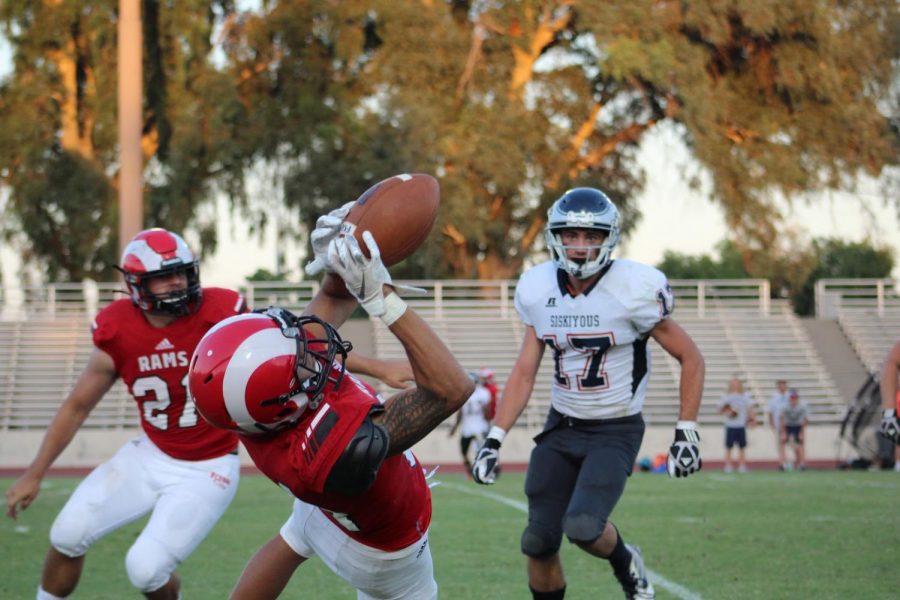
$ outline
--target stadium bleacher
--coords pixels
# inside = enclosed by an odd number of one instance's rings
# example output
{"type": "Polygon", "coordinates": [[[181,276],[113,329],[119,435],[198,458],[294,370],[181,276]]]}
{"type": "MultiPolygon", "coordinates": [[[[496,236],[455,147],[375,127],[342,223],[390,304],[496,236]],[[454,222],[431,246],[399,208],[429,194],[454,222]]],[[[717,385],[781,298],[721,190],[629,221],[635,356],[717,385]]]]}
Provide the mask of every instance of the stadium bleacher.
{"type": "MultiPolygon", "coordinates": [[[[721,423],[715,407],[733,373],[740,374],[759,409],[766,404],[775,378],[787,378],[812,408],[812,423],[839,423],[846,406],[798,319],[783,301],[770,300],[768,283],[762,280],[732,280],[724,281],[671,281],[678,299],[675,317],[694,338],[706,358],[707,376],[700,421],[709,424],[721,423]]],[[[0,430],[45,428],[79,375],[91,351],[89,322],[95,311],[113,299],[119,286],[115,283],[86,286],[55,284],[6,295],[0,316],[0,430]]],[[[467,370],[492,367],[501,386],[507,381],[524,332],[513,305],[515,281],[404,281],[427,289],[428,295],[407,299],[439,333],[467,370]]],[[[854,298],[854,303],[845,304],[837,318],[865,364],[878,366],[889,346],[900,337],[900,301],[854,298]]],[[[644,412],[649,423],[657,425],[673,424],[677,417],[678,364],[651,341],[653,371],[644,412]]],[[[319,287],[316,282],[299,283],[259,282],[245,284],[244,291],[251,306],[283,305],[299,311],[319,287]]],[[[136,428],[135,408],[123,385],[118,382],[85,422],[87,429],[136,428]]],[[[552,362],[544,359],[532,399],[518,426],[538,428],[546,415],[552,378],[552,362]]],[[[386,358],[402,357],[402,348],[378,319],[370,320],[376,356],[386,358]]]]}
{"type": "Polygon", "coordinates": [[[900,296],[891,280],[881,279],[822,279],[816,284],[816,299],[817,313],[822,318],[833,318],[837,320],[842,330],[866,368],[871,374],[880,372],[886,354],[900,338],[900,296]]]}

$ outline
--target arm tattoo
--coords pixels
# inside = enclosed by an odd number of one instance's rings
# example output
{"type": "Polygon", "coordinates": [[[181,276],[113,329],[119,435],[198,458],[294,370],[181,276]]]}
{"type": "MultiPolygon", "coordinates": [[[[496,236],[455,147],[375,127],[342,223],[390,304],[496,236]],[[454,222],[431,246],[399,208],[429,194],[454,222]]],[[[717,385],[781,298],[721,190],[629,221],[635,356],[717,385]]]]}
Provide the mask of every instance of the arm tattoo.
{"type": "Polygon", "coordinates": [[[427,390],[419,388],[411,388],[395,395],[385,403],[385,410],[379,421],[389,434],[389,445],[388,456],[400,453],[408,449],[423,438],[445,419],[454,412],[447,399],[438,396],[427,390]]]}

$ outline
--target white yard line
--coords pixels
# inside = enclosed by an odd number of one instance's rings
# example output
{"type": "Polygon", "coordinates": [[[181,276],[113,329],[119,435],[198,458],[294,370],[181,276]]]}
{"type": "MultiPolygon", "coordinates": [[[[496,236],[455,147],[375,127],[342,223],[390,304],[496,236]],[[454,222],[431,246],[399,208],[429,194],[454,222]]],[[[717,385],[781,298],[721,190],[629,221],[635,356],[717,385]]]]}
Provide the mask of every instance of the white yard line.
{"type": "MultiPolygon", "coordinates": [[[[473,485],[469,486],[464,486],[451,483],[443,482],[442,485],[464,493],[488,498],[527,514],[527,504],[522,501],[509,498],[482,488],[477,488],[473,485]]],[[[667,591],[677,597],[683,600],[701,600],[701,596],[649,569],[646,570],[649,578],[653,584],[667,591]]]]}

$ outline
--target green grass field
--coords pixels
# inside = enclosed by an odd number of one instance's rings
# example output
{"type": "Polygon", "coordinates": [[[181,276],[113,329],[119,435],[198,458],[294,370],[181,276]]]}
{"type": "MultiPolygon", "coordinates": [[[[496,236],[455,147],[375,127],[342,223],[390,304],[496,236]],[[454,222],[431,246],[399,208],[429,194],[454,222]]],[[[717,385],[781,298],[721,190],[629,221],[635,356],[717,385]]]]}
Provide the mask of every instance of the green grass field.
{"type": "MultiPolygon", "coordinates": [[[[642,547],[659,598],[858,599],[897,598],[900,585],[900,474],[889,472],[820,472],[793,473],[757,472],[736,476],[706,471],[687,480],[671,480],[663,475],[635,473],[613,518],[626,538],[642,547]]],[[[458,474],[439,475],[442,484],[435,488],[431,540],[437,578],[443,599],[529,599],[518,542],[526,518],[521,474],[507,473],[492,487],[477,486],[458,474]]],[[[236,499],[212,534],[180,569],[185,600],[225,598],[249,556],[278,529],[290,512],[290,497],[260,476],[244,477],[236,499]]],[[[50,478],[36,503],[15,521],[0,518],[0,599],[34,598],[51,521],[79,479],[50,478]]],[[[98,542],[88,555],[85,572],[75,598],[96,599],[138,598],[124,572],[124,555],[143,522],[134,523],[98,542]]],[[[563,557],[568,579],[568,599],[622,598],[607,563],[593,559],[564,542],[563,557]]],[[[282,598],[353,599],[356,593],[316,561],[309,561],[298,570],[282,598]]],[[[11,481],[0,479],[4,490],[11,481]]]]}

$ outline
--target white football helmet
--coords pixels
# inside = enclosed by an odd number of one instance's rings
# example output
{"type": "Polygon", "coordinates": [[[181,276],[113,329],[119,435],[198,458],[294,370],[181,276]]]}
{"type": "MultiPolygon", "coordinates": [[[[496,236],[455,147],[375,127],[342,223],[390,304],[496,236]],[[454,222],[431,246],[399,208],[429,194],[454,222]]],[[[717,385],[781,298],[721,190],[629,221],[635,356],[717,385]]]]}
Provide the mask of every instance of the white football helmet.
{"type": "Polygon", "coordinates": [[[575,188],[567,191],[550,207],[545,228],[545,237],[552,259],[559,268],[579,279],[587,278],[597,273],[610,262],[612,252],[619,240],[620,219],[618,210],[609,198],[600,190],[593,188],[575,188]],[[570,260],[566,254],[566,248],[559,234],[563,229],[593,229],[607,232],[607,238],[601,245],[591,248],[597,250],[597,256],[581,262],[570,260]]]}
{"type": "Polygon", "coordinates": [[[181,316],[193,313],[199,308],[202,298],[202,290],[199,278],[199,264],[187,244],[179,235],[161,228],[153,228],[138,233],[124,249],[119,269],[123,274],[132,302],[139,308],[150,313],[181,316]],[[187,275],[187,288],[162,294],[152,294],[146,282],[155,277],[165,276],[182,271],[187,275]]]}
{"type": "Polygon", "coordinates": [[[197,346],[190,362],[188,385],[198,411],[213,426],[251,434],[270,433],[292,425],[299,419],[308,406],[314,410],[324,394],[326,382],[339,386],[344,376],[343,363],[351,347],[349,342],[343,342],[333,327],[318,318],[310,316],[297,317],[285,309],[270,306],[266,311],[237,315],[221,321],[207,332],[197,346]],[[324,330],[324,337],[314,339],[308,326],[317,326],[324,330]],[[335,364],[335,356],[340,356],[340,364],[335,364]]]}

